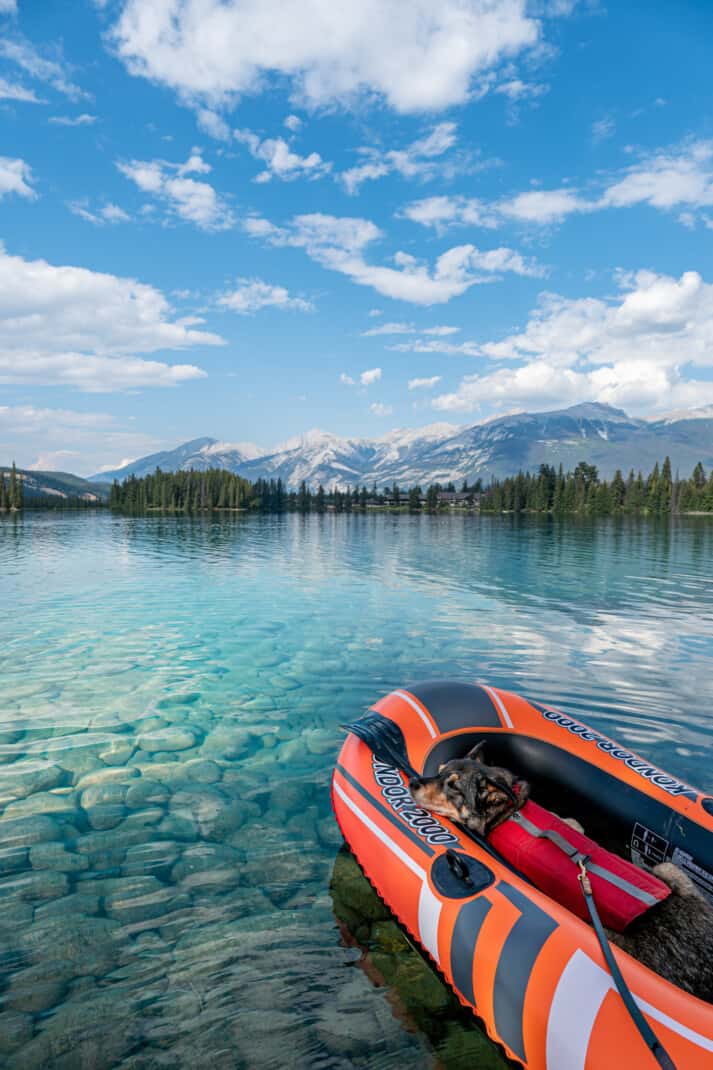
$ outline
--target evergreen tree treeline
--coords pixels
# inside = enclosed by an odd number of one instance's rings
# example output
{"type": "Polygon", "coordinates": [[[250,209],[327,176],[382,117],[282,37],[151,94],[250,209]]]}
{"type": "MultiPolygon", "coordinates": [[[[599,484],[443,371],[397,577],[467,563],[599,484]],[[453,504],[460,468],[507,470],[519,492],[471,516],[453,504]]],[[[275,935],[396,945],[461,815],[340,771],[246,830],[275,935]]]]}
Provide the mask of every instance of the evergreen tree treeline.
{"type": "Polygon", "coordinates": [[[396,485],[382,489],[362,487],[326,490],[321,485],[314,491],[303,480],[296,491],[288,490],[280,479],[252,482],[225,470],[164,472],[159,469],[144,478],[133,477],[112,486],[109,504],[114,509],[132,512],[151,510],[182,513],[193,513],[214,510],[248,510],[269,513],[290,511],[323,513],[328,509],[343,513],[376,505],[396,505],[411,512],[436,512],[457,497],[461,506],[479,506],[483,512],[539,513],[556,515],[605,515],[626,513],[662,516],[687,512],[713,512],[713,471],[708,476],[699,462],[688,480],[674,477],[668,457],[646,477],[632,469],[626,478],[619,469],[610,481],[600,479],[596,466],[581,461],[571,473],[543,463],[536,474],[520,472],[515,476],[493,481],[484,489],[479,481],[470,488],[466,481],[457,494],[454,485],[433,484],[424,490],[418,485],[407,490],[396,485]]]}
{"type": "Polygon", "coordinates": [[[0,512],[11,510],[9,511],[21,510],[24,504],[23,481],[17,472],[14,460],[9,474],[7,485],[2,471],[0,471],[0,512]]]}
{"type": "Polygon", "coordinates": [[[573,472],[564,473],[561,464],[558,470],[549,465],[541,465],[537,474],[519,472],[516,476],[494,481],[482,492],[480,510],[491,512],[525,512],[550,513],[556,516],[576,514],[601,515],[628,513],[661,516],[687,512],[713,512],[713,472],[707,477],[701,463],[697,464],[690,479],[673,478],[670,460],[667,456],[662,466],[657,463],[647,478],[631,469],[626,479],[618,469],[610,481],[600,480],[596,466],[581,461],[573,472]]]}

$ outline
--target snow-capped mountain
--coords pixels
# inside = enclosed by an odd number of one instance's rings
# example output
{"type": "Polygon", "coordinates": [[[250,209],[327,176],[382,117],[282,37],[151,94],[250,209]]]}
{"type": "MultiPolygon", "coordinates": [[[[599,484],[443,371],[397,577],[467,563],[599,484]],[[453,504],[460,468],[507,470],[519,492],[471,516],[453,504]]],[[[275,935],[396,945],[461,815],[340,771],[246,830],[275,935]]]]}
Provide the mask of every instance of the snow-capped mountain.
{"type": "Polygon", "coordinates": [[[158,466],[165,470],[227,468],[252,480],[281,478],[288,487],[296,487],[303,480],[313,487],[398,484],[404,487],[420,484],[504,477],[521,469],[533,471],[543,462],[570,469],[583,460],[597,465],[602,475],[609,478],[617,468],[648,471],[668,454],[675,470],[687,475],[700,460],[707,469],[713,466],[713,409],[676,413],[654,420],[635,419],[616,408],[594,402],[551,412],[510,414],[464,428],[441,422],[424,428],[396,430],[379,439],[349,439],[315,429],[264,452],[248,443],[228,444],[209,438],[196,439],[173,450],[140,459],[116,471],[93,477],[106,481],[147,474],[158,466]]]}

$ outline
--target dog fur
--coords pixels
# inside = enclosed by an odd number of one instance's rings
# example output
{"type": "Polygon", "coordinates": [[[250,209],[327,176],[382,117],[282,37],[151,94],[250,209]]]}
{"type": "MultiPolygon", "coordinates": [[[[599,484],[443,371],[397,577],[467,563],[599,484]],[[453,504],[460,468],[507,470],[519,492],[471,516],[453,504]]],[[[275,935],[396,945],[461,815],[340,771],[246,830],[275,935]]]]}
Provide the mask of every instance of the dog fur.
{"type": "MultiPolygon", "coordinates": [[[[607,932],[610,941],[670,982],[702,1000],[713,1003],[713,909],[688,876],[672,863],[666,862],[655,867],[653,873],[671,888],[672,894],[638,919],[623,933],[607,932]]],[[[480,743],[463,759],[454,760],[442,765],[435,777],[414,777],[410,783],[411,793],[418,804],[431,811],[448,817],[484,838],[526,801],[530,794],[530,785],[505,768],[486,765],[481,756],[484,743],[480,743]]],[[[584,831],[575,819],[567,819],[573,828],[584,831]]]]}

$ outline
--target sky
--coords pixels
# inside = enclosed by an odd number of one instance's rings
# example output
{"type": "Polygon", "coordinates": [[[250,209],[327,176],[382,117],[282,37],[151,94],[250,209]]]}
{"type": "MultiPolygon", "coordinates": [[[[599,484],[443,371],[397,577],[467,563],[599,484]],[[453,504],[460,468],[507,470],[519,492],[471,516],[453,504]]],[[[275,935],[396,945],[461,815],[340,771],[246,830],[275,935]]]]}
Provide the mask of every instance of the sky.
{"type": "Polygon", "coordinates": [[[555,409],[585,401],[601,401],[645,418],[713,403],[713,4],[704,0],[451,0],[0,0],[0,463],[89,474],[202,435],[263,450],[315,427],[346,437],[378,438],[398,428],[475,423],[501,413],[555,409]]]}

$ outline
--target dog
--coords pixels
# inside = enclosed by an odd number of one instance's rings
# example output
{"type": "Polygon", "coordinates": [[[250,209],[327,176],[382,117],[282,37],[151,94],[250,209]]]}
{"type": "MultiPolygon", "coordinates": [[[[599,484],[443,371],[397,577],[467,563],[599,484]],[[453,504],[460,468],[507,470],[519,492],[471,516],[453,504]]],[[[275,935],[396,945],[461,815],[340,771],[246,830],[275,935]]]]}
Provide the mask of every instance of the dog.
{"type": "MultiPolygon", "coordinates": [[[[635,921],[622,933],[607,931],[608,940],[684,991],[713,1004],[713,909],[690,878],[670,861],[654,866],[653,873],[671,889],[671,894],[635,921]]],[[[484,744],[480,742],[464,759],[453,760],[441,765],[436,776],[412,778],[409,786],[414,800],[424,808],[453,820],[484,839],[526,802],[530,795],[530,784],[504,767],[486,765],[481,756],[484,744]]],[[[579,831],[583,831],[578,822],[571,819],[566,822],[579,831]]]]}

